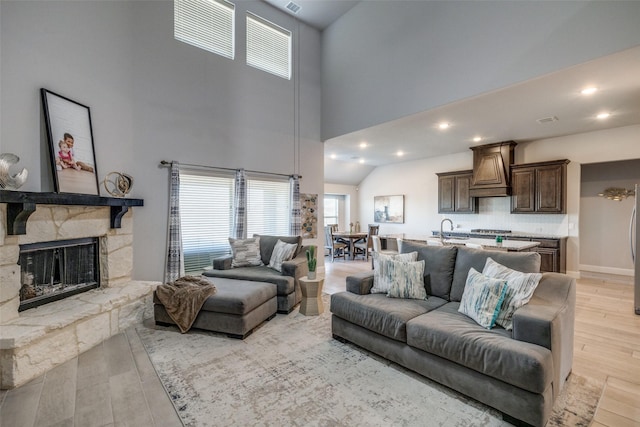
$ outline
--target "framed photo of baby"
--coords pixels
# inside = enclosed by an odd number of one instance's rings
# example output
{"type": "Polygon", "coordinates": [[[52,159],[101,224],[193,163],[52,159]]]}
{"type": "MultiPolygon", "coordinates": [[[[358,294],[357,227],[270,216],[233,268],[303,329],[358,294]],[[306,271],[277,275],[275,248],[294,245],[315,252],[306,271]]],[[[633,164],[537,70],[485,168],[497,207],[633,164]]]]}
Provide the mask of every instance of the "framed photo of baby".
{"type": "Polygon", "coordinates": [[[49,148],[52,165],[55,191],[61,193],[71,193],[99,195],[99,191],[90,112],[89,107],[42,88],[41,93],[47,131],[49,148]]]}

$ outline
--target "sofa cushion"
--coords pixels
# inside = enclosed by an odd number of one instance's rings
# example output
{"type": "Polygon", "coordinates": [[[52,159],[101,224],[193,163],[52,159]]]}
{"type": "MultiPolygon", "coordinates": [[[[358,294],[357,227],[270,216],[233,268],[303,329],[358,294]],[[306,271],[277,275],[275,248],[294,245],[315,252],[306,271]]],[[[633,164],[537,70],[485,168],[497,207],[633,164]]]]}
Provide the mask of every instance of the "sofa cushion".
{"type": "Polygon", "coordinates": [[[409,262],[417,260],[417,252],[402,254],[381,254],[378,252],[373,252],[373,267],[374,271],[373,282],[373,286],[370,291],[372,293],[388,293],[393,283],[394,278],[391,275],[391,271],[389,267],[391,260],[409,262]]]}
{"type": "Polygon", "coordinates": [[[278,240],[291,244],[294,243],[298,245],[297,249],[293,256],[296,257],[299,253],[302,247],[302,236],[282,236],[260,235],[254,234],[254,237],[260,237],[260,253],[262,261],[265,265],[268,265],[271,259],[272,253],[275,246],[278,240]]]}
{"type": "Polygon", "coordinates": [[[507,281],[507,287],[505,297],[496,320],[497,324],[503,326],[505,329],[512,330],[512,317],[516,310],[529,302],[542,277],[542,273],[524,273],[511,269],[496,262],[489,256],[482,272],[483,275],[507,281]]]}
{"type": "Polygon", "coordinates": [[[424,260],[412,262],[391,261],[388,266],[391,271],[392,284],[387,296],[393,298],[414,299],[423,300],[427,299],[427,296],[424,284],[424,260]]]}
{"type": "Polygon", "coordinates": [[[482,271],[488,257],[501,264],[515,270],[527,273],[537,273],[540,269],[540,255],[536,252],[505,252],[463,247],[459,247],[455,261],[455,268],[453,276],[453,281],[451,289],[450,300],[459,302],[461,299],[468,273],[470,268],[474,268],[478,271],[482,271]]]}
{"type": "Polygon", "coordinates": [[[282,296],[288,295],[294,291],[295,287],[295,279],[290,276],[285,276],[278,272],[266,266],[259,266],[257,267],[247,267],[235,268],[227,270],[214,270],[216,269],[205,270],[202,274],[208,277],[219,277],[233,279],[272,283],[277,286],[277,295],[282,296]]]}
{"type": "Polygon", "coordinates": [[[463,295],[460,304],[459,311],[472,319],[481,326],[485,328],[490,329],[494,326],[507,290],[507,282],[504,280],[491,278],[482,274],[471,268],[469,272],[463,295]]]}
{"type": "Polygon", "coordinates": [[[332,313],[341,318],[364,328],[401,342],[406,342],[406,324],[408,320],[437,308],[446,303],[443,299],[433,297],[426,300],[405,300],[388,298],[383,294],[375,294],[359,295],[349,292],[341,292],[332,295],[330,307],[332,313]]]}
{"type": "Polygon", "coordinates": [[[515,340],[511,336],[510,332],[500,327],[486,329],[458,311],[459,303],[451,302],[437,309],[409,320],[406,325],[407,337],[407,344],[413,347],[430,353],[507,383],[535,393],[543,393],[552,381],[553,371],[552,353],[547,349],[537,345],[515,340]]]}
{"type": "MultiPolygon", "coordinates": [[[[403,240],[401,244],[401,253],[418,252],[417,261],[425,260],[425,284],[428,295],[432,295],[449,300],[450,294],[456,260],[457,247],[453,246],[428,246],[424,244],[403,240]]],[[[477,269],[482,270],[483,265],[477,269]]]]}
{"type": "Polygon", "coordinates": [[[233,256],[232,263],[232,268],[264,265],[260,255],[260,237],[253,237],[255,238],[241,239],[228,238],[231,247],[233,256]]]}
{"type": "Polygon", "coordinates": [[[278,240],[273,250],[268,266],[279,272],[282,272],[282,263],[291,259],[296,252],[298,248],[297,244],[293,243],[289,244],[282,241],[278,240]]]}

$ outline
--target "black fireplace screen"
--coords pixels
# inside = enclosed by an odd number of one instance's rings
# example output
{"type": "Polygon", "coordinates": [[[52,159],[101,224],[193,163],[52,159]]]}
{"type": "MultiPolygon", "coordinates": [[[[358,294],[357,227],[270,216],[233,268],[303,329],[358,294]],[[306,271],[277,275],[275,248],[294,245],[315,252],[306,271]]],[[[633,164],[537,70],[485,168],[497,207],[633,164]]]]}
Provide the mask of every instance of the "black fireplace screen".
{"type": "Polygon", "coordinates": [[[99,287],[98,243],[97,238],[77,239],[20,245],[19,265],[21,270],[20,311],[35,307],[82,292],[99,287]]]}

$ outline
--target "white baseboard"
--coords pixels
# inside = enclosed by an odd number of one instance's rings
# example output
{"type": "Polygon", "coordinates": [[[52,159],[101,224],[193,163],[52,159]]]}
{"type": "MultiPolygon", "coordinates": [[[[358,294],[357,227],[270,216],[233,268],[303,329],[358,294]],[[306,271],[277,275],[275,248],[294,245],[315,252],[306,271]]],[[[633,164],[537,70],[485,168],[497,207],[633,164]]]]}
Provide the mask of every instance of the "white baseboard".
{"type": "Polygon", "coordinates": [[[634,273],[632,269],[626,269],[585,265],[580,265],[580,278],[589,279],[605,280],[606,281],[625,284],[633,284],[634,278],[634,273]]]}
{"type": "Polygon", "coordinates": [[[634,270],[632,269],[615,268],[611,267],[599,266],[580,264],[579,267],[580,271],[605,274],[609,274],[621,276],[634,276],[634,270]]]}

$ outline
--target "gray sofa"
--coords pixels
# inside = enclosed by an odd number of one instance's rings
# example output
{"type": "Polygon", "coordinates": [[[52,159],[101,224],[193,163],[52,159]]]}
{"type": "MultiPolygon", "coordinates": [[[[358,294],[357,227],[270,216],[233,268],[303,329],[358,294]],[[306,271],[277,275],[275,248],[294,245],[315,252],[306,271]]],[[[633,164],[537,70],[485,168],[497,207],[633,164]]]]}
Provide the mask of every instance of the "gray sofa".
{"type": "Polygon", "coordinates": [[[498,252],[451,246],[437,247],[402,241],[400,253],[418,252],[418,260],[425,260],[425,284],[428,300],[394,299],[382,294],[371,294],[373,271],[347,277],[347,291],[331,296],[332,332],[335,339],[353,343],[501,411],[506,421],[543,427],[550,416],[553,404],[563,387],[572,367],[575,308],[575,280],[568,276],[556,273],[544,273],[532,299],[514,314],[512,332],[498,326],[488,331],[458,311],[470,267],[482,272],[487,256],[510,268],[524,272],[539,272],[540,256],[535,252],[498,252]]]}
{"type": "Polygon", "coordinates": [[[277,309],[279,313],[289,313],[301,301],[302,297],[299,278],[307,275],[308,271],[305,252],[306,248],[302,244],[302,236],[278,236],[260,235],[260,254],[264,266],[239,267],[231,268],[232,256],[213,259],[213,269],[208,269],[203,272],[204,276],[215,278],[215,277],[272,283],[277,286],[277,309]],[[274,247],[278,240],[288,243],[298,243],[298,249],[293,259],[282,264],[282,273],[268,267],[274,247]]]}

